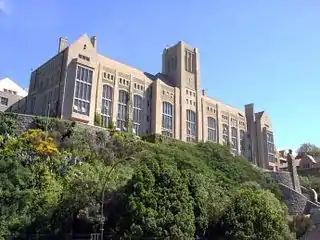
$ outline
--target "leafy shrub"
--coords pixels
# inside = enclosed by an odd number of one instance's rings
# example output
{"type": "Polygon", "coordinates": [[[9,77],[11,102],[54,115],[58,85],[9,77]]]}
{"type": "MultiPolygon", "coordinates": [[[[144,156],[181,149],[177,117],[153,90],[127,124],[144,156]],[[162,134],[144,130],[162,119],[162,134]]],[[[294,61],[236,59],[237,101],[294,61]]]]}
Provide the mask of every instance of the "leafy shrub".
{"type": "Polygon", "coordinates": [[[229,206],[218,224],[219,230],[221,235],[228,238],[233,239],[245,240],[250,239],[254,240],[257,239],[265,240],[272,239],[293,239],[293,237],[289,230],[287,223],[285,207],[269,191],[259,190],[253,190],[255,189],[245,187],[236,191],[235,195],[233,196],[229,206]]]}
{"type": "Polygon", "coordinates": [[[23,138],[34,147],[35,151],[46,156],[52,156],[57,154],[58,150],[53,139],[47,135],[49,134],[39,129],[30,129],[30,130],[22,135],[22,139],[23,138]]]}
{"type": "Polygon", "coordinates": [[[96,111],[94,118],[94,125],[98,126],[102,126],[102,119],[101,115],[97,112],[96,111]]]}
{"type": "Polygon", "coordinates": [[[149,158],[149,156],[146,156],[134,175],[128,187],[128,200],[127,211],[131,215],[125,220],[125,224],[128,224],[124,230],[125,235],[137,238],[159,238],[188,239],[193,237],[195,232],[193,208],[193,201],[189,194],[188,188],[178,170],[170,166],[163,162],[159,162],[160,159],[149,158]]]}
{"type": "Polygon", "coordinates": [[[0,114],[0,135],[4,135],[2,136],[9,135],[15,135],[16,130],[17,126],[17,118],[15,115],[11,114],[0,114]]]}

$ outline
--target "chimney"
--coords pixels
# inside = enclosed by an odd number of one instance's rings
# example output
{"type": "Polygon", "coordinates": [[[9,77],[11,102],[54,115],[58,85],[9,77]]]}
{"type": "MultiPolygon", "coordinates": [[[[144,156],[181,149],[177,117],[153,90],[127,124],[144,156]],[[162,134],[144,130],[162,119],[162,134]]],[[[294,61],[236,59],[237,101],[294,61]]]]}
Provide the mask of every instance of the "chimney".
{"type": "Polygon", "coordinates": [[[202,89],[202,94],[203,96],[207,96],[207,92],[206,89],[202,89]]]}
{"type": "Polygon", "coordinates": [[[90,40],[94,48],[96,48],[97,40],[97,38],[98,37],[94,36],[90,38],[90,40]]]}
{"type": "Polygon", "coordinates": [[[62,37],[60,37],[59,40],[58,52],[60,53],[61,52],[67,47],[67,42],[68,42],[66,38],[62,37]]]}

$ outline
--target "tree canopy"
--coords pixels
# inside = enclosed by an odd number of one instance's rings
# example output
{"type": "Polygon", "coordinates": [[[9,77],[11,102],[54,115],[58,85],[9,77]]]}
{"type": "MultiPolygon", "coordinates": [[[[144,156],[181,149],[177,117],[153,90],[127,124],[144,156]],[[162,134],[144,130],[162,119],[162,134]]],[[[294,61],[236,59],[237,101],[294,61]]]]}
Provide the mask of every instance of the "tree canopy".
{"type": "Polygon", "coordinates": [[[298,156],[302,156],[303,154],[307,153],[313,156],[320,156],[320,147],[316,146],[315,144],[309,143],[303,143],[305,144],[300,144],[302,145],[298,148],[297,153],[298,156]]]}

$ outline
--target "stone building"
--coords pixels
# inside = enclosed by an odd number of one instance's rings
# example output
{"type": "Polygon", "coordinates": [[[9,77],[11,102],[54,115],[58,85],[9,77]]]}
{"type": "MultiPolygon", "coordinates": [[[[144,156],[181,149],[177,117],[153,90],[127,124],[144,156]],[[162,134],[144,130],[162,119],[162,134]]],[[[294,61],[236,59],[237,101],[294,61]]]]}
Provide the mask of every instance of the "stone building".
{"type": "Polygon", "coordinates": [[[155,74],[150,74],[111,59],[98,53],[97,48],[97,38],[84,35],[68,46],[66,38],[59,38],[58,53],[44,64],[32,72],[29,89],[29,95],[7,111],[36,115],[53,116],[83,122],[89,124],[94,124],[96,115],[99,114],[102,118],[102,126],[108,126],[112,121],[119,130],[126,130],[128,123],[128,119],[131,119],[134,131],[137,135],[152,133],[162,134],[177,139],[190,142],[197,141],[211,141],[223,144],[228,144],[234,154],[242,154],[253,163],[261,167],[274,169],[275,159],[274,142],[271,121],[265,112],[254,113],[254,104],[247,104],[244,111],[233,107],[211,98],[200,88],[200,78],[199,51],[182,41],[171,47],[165,48],[162,55],[162,72],[155,74]]]}
{"type": "Polygon", "coordinates": [[[26,96],[27,96],[27,91],[22,88],[13,81],[7,77],[0,79],[0,111],[2,112],[15,103],[26,96]]]}

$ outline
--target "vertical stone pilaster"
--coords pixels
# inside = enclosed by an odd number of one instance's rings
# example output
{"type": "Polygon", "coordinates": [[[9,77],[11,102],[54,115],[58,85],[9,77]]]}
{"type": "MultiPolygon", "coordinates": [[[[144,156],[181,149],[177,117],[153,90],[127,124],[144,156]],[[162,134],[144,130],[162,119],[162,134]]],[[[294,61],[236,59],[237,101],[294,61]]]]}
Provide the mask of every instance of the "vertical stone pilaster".
{"type": "Polygon", "coordinates": [[[292,154],[292,150],[290,149],[288,154],[287,157],[288,166],[288,170],[291,174],[292,183],[293,187],[293,189],[300,193],[301,193],[301,190],[299,178],[297,171],[295,160],[292,154]]]}

